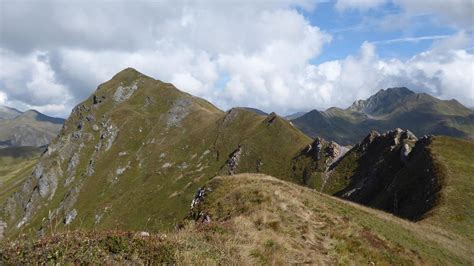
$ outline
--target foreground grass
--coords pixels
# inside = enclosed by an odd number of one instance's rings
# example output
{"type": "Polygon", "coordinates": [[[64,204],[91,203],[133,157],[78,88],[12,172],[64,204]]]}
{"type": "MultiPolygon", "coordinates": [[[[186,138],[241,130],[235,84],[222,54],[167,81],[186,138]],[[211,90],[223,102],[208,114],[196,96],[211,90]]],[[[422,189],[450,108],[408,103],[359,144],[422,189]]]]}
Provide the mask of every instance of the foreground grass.
{"type": "Polygon", "coordinates": [[[474,241],[474,187],[473,183],[474,179],[474,143],[468,141],[447,137],[435,137],[430,147],[431,153],[435,160],[438,171],[441,171],[444,177],[443,184],[443,188],[441,192],[441,200],[438,205],[431,211],[430,216],[423,222],[440,227],[453,232],[458,235],[466,237],[470,241],[474,241]]]}
{"type": "Polygon", "coordinates": [[[88,232],[66,232],[37,240],[24,238],[2,245],[0,256],[4,263],[25,263],[29,262],[50,263],[133,263],[144,264],[171,263],[194,264],[286,264],[290,263],[319,264],[446,264],[469,264],[474,261],[470,243],[457,242],[438,234],[429,227],[405,221],[388,214],[343,201],[269,176],[250,174],[214,178],[207,185],[210,190],[204,201],[189,217],[202,212],[210,215],[211,223],[188,220],[183,223],[180,230],[146,236],[140,233],[108,231],[88,232]]]}

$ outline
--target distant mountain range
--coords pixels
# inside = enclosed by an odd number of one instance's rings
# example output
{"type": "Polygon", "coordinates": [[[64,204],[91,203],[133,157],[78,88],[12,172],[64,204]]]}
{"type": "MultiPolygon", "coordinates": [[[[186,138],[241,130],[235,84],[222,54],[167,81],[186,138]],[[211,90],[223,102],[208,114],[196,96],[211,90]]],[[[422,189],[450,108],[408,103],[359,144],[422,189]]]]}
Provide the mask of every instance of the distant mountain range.
{"type": "Polygon", "coordinates": [[[330,108],[325,111],[313,110],[297,118],[291,120],[294,125],[311,137],[319,136],[329,140],[333,140],[341,144],[347,145],[356,143],[366,135],[369,130],[376,130],[382,132],[398,127],[408,129],[420,136],[431,134],[452,136],[469,140],[474,140],[474,111],[464,106],[455,100],[441,100],[424,93],[416,93],[406,88],[402,87],[382,90],[365,100],[359,100],[355,102],[347,109],[335,108],[330,108]]]}
{"type": "Polygon", "coordinates": [[[27,146],[40,147],[48,144],[60,131],[65,120],[63,119],[50,117],[33,110],[22,112],[15,109],[3,106],[0,106],[0,148],[10,147],[27,146]]]}

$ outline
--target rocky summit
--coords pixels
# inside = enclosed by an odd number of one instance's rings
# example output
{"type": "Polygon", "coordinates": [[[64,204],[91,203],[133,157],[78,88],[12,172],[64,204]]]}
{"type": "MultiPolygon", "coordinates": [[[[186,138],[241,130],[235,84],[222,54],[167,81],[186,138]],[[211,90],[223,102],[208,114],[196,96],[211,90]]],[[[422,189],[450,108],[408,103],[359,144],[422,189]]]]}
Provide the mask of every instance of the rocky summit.
{"type": "MultiPolygon", "coordinates": [[[[224,112],[205,100],[180,91],[171,84],[159,81],[128,67],[100,86],[91,96],[75,107],[59,133],[44,150],[32,148],[0,150],[0,173],[8,174],[0,179],[0,236],[6,244],[0,245],[1,262],[17,264],[31,261],[65,263],[221,263],[278,263],[291,262],[308,264],[377,262],[390,264],[425,263],[465,264],[472,261],[474,203],[471,199],[474,147],[472,142],[444,136],[419,135],[407,128],[366,132],[354,146],[344,146],[322,134],[311,139],[290,122],[275,113],[268,114],[248,108],[233,108],[224,112]],[[24,237],[40,237],[30,241],[23,241],[24,237]]],[[[384,91],[368,100],[353,104],[350,111],[389,117],[405,97],[419,97],[406,89],[384,91]]],[[[330,125],[325,114],[317,113],[318,120],[330,125]]]]}
{"type": "Polygon", "coordinates": [[[365,100],[357,100],[349,107],[345,109],[332,107],[324,111],[313,110],[301,116],[291,119],[293,124],[311,137],[320,136],[348,146],[355,144],[366,135],[368,130],[373,130],[384,132],[398,127],[408,128],[418,135],[445,135],[474,141],[474,112],[455,100],[441,100],[424,93],[416,93],[404,87],[383,89],[365,100]]]}

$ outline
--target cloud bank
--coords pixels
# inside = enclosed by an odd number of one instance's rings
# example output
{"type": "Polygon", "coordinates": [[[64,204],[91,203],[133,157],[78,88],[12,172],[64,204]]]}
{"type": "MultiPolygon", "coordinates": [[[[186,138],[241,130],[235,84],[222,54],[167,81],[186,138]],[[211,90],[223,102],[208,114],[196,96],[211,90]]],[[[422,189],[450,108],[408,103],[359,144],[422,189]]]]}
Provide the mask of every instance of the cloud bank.
{"type": "MultiPolygon", "coordinates": [[[[0,104],[7,104],[21,109],[34,108],[52,115],[66,117],[74,106],[93,92],[100,83],[106,81],[123,68],[132,67],[155,78],[175,84],[180,89],[207,99],[223,109],[235,106],[250,106],[283,114],[316,108],[322,109],[334,106],[346,107],[356,99],[365,98],[382,88],[394,86],[406,86],[416,91],[424,91],[443,98],[456,98],[467,105],[474,106],[473,55],[462,49],[466,38],[464,32],[442,40],[431,49],[406,60],[379,58],[375,45],[367,42],[363,43],[358,54],[315,65],[312,61],[324,52],[324,47],[334,41],[331,35],[313,24],[304,16],[302,11],[317,8],[311,1],[263,1],[256,4],[251,1],[228,2],[202,1],[192,2],[141,2],[137,4],[131,1],[86,3],[60,1],[48,2],[1,2],[0,37],[0,104]]],[[[369,9],[372,1],[367,1],[369,9]]]]}

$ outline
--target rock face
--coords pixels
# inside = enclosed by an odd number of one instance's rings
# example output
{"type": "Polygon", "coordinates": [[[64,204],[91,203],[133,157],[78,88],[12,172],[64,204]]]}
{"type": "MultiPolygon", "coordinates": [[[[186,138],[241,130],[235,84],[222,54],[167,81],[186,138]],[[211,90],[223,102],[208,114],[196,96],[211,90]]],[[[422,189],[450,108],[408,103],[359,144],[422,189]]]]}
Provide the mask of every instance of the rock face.
{"type": "Polygon", "coordinates": [[[236,173],[237,168],[239,164],[240,159],[242,152],[242,147],[240,144],[237,149],[233,152],[230,155],[227,164],[228,170],[230,175],[232,175],[236,173]]]}
{"type": "Polygon", "coordinates": [[[427,147],[430,142],[430,138],[425,138],[418,140],[414,134],[407,130],[403,130],[397,129],[380,134],[372,133],[363,141],[357,145],[342,159],[341,164],[351,162],[357,170],[344,177],[349,181],[348,185],[334,195],[366,205],[384,210],[405,218],[416,220],[422,218],[425,213],[433,207],[436,202],[441,185],[440,177],[436,176],[434,170],[433,160],[427,147]]]}
{"type": "MultiPolygon", "coordinates": [[[[121,103],[129,99],[138,88],[137,83],[135,82],[128,86],[122,86],[122,85],[117,88],[113,96],[113,100],[117,103],[121,103]]],[[[94,102],[97,102],[95,96],[94,98],[94,102]]]]}
{"type": "Polygon", "coordinates": [[[316,189],[319,191],[329,193],[332,191],[332,186],[329,181],[330,175],[332,168],[349,149],[340,145],[333,141],[329,142],[319,137],[316,137],[312,144],[309,145],[301,151],[299,155],[294,158],[292,162],[293,166],[293,174],[296,176],[302,177],[302,184],[316,189]]]}

